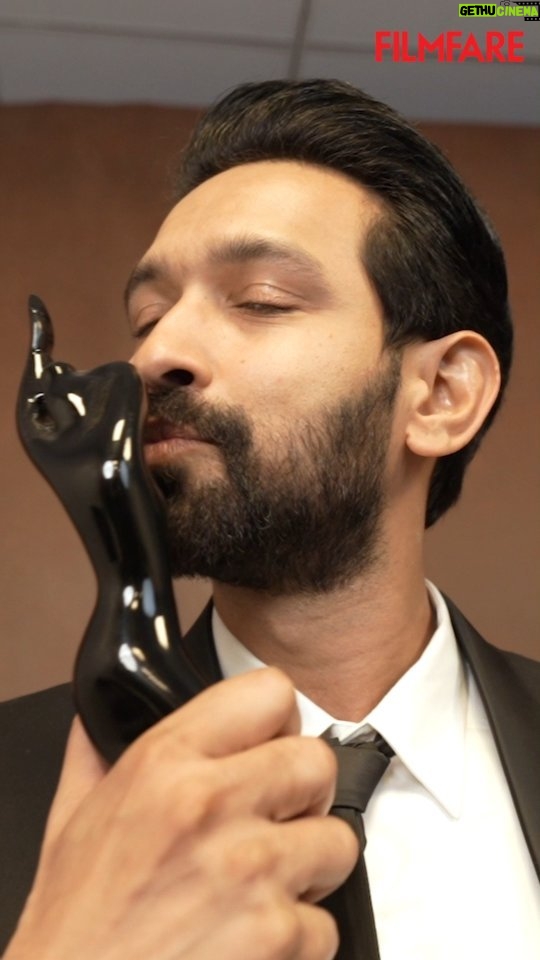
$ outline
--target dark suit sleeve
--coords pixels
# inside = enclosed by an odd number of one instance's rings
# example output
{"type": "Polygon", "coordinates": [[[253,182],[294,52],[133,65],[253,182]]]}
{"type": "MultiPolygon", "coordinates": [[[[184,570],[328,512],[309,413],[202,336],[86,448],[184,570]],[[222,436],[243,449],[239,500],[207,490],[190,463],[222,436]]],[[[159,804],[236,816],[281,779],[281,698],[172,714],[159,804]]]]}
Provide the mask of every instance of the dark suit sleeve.
{"type": "Polygon", "coordinates": [[[47,816],[57,784],[70,725],[74,713],[69,686],[65,685],[0,704],[0,956],[12,935],[32,884],[47,816]]]}
{"type": "Polygon", "coordinates": [[[516,653],[506,652],[488,644],[477,632],[456,607],[446,598],[457,639],[463,653],[471,668],[483,701],[502,765],[536,872],[540,879],[540,664],[516,653]]]}

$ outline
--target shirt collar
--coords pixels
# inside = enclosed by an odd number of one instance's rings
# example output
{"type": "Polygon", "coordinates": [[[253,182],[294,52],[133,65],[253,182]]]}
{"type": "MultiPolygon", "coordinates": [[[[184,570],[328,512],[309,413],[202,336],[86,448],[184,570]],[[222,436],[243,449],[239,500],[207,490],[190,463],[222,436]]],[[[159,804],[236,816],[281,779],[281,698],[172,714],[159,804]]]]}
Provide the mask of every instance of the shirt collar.
{"type": "MultiPolygon", "coordinates": [[[[434,585],[425,581],[436,616],[436,628],[430,641],[420,657],[361,722],[342,721],[332,716],[300,692],[296,693],[303,735],[318,736],[327,733],[343,742],[376,730],[384,737],[410,772],[452,817],[459,818],[462,808],[465,771],[465,737],[467,698],[466,681],[447,607],[441,594],[434,585]]],[[[214,607],[212,626],[217,655],[224,677],[230,677],[265,665],[237,640],[225,625],[214,607]]]]}

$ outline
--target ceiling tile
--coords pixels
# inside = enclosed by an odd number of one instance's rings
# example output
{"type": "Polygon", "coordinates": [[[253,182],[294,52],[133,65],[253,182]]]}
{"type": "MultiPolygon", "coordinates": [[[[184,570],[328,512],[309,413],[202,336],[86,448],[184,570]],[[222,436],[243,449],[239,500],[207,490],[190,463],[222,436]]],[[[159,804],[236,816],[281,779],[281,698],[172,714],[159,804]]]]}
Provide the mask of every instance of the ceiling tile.
{"type": "Polygon", "coordinates": [[[0,57],[1,97],[6,102],[30,102],[52,100],[87,102],[137,102],[188,105],[204,105],[232,86],[243,81],[276,78],[286,75],[288,53],[263,47],[143,39],[72,34],[67,44],[63,33],[2,30],[0,34],[0,57]]]}
{"type": "Polygon", "coordinates": [[[384,62],[374,65],[372,56],[355,53],[327,53],[319,51],[306,53],[302,61],[301,76],[306,77],[329,77],[345,80],[358,86],[414,119],[488,123],[528,124],[535,125],[539,123],[538,91],[540,87],[540,65],[457,63],[402,63],[384,62]]]}
{"type": "Polygon", "coordinates": [[[449,29],[455,29],[460,22],[457,0],[434,0],[428,3],[422,0],[404,4],[399,0],[379,0],[375,3],[360,3],[356,0],[335,0],[331,4],[325,0],[313,0],[312,9],[307,37],[307,42],[362,44],[371,41],[376,30],[404,30],[437,33],[449,29]]]}
{"type": "Polygon", "coordinates": [[[243,37],[259,37],[268,40],[288,41],[293,38],[300,0],[272,0],[271,4],[263,0],[181,0],[94,0],[84,3],[71,0],[2,0],[0,22],[10,17],[29,24],[33,22],[66,23],[130,28],[134,30],[172,30],[176,32],[196,33],[243,37]]]}

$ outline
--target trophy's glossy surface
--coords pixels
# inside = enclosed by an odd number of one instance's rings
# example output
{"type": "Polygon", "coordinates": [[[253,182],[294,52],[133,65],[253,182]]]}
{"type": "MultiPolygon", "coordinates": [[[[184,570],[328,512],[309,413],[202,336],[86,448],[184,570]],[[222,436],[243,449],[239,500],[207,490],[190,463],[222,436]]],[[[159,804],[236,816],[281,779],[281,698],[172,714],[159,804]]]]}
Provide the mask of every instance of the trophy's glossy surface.
{"type": "Polygon", "coordinates": [[[76,706],[91,738],[105,758],[112,763],[139,734],[200,690],[203,682],[181,648],[179,626],[165,550],[165,521],[160,497],[143,460],[141,434],[145,411],[145,396],[142,383],[132,364],[116,362],[83,373],[53,359],[53,329],[48,312],[39,298],[32,296],[29,301],[31,344],[17,403],[17,425],[25,450],[57,494],[79,532],[96,573],[98,589],[96,604],[76,659],[74,682],[76,706]]]}

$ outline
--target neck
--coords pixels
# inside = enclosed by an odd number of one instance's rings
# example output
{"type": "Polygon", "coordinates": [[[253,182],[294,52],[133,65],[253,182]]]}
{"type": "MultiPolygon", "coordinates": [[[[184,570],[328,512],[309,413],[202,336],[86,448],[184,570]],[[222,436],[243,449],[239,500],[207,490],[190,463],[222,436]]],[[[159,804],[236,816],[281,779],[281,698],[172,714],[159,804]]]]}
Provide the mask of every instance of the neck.
{"type": "Polygon", "coordinates": [[[218,583],[214,584],[214,601],[219,614],[230,631],[264,663],[280,667],[291,678],[295,687],[332,715],[342,720],[360,721],[378,702],[419,657],[427,644],[434,629],[433,615],[424,581],[421,556],[411,557],[407,550],[407,559],[393,554],[393,560],[382,560],[376,568],[352,581],[349,585],[328,593],[311,595],[272,596],[260,592],[218,583]]]}

